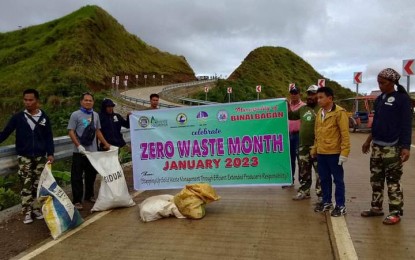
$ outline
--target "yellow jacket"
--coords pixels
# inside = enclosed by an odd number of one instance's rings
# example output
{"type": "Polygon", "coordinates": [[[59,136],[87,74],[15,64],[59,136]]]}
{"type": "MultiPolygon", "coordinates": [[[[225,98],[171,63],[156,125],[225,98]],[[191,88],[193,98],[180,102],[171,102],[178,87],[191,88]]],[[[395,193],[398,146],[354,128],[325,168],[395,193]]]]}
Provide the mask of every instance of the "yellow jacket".
{"type": "Polygon", "coordinates": [[[345,109],[333,103],[333,107],[331,111],[326,113],[324,121],[322,118],[322,108],[320,108],[318,112],[316,117],[315,128],[315,138],[314,145],[309,153],[314,154],[339,154],[343,156],[348,157],[350,150],[350,145],[349,128],[348,117],[345,109]]]}

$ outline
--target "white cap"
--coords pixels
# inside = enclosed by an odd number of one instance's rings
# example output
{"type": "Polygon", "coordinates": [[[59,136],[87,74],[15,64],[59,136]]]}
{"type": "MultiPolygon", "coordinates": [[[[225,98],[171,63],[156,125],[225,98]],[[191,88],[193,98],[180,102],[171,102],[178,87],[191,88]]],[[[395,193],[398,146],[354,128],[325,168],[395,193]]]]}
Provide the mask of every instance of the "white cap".
{"type": "Polygon", "coordinates": [[[311,92],[316,93],[318,89],[318,86],[314,85],[312,85],[308,87],[307,92],[311,92]]]}

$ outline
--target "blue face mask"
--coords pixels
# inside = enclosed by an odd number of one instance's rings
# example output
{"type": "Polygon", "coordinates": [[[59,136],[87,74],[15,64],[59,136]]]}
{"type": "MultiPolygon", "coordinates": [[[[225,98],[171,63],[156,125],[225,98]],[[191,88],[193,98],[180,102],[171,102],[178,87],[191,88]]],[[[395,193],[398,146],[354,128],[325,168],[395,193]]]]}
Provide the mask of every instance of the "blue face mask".
{"type": "Polygon", "coordinates": [[[92,114],[93,112],[93,108],[92,108],[88,110],[82,107],[79,109],[84,113],[88,114],[92,114]]]}

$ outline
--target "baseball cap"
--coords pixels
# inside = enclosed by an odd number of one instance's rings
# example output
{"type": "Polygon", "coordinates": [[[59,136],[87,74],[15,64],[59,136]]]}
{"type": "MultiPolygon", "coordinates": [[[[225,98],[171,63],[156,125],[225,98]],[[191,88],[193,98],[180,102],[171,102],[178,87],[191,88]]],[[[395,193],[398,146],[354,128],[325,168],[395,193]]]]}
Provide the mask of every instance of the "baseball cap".
{"type": "Polygon", "coordinates": [[[319,86],[313,85],[312,85],[308,87],[307,92],[317,93],[318,87],[319,86]]]}
{"type": "Polygon", "coordinates": [[[113,107],[115,106],[114,102],[110,99],[104,99],[102,103],[102,106],[105,107],[113,107]]]}

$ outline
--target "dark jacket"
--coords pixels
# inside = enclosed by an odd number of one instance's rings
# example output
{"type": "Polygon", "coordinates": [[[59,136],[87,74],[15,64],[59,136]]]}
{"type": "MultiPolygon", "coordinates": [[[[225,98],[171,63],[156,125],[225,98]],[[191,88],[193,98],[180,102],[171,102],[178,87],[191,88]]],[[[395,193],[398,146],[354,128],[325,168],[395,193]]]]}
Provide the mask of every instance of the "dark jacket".
{"type": "Polygon", "coordinates": [[[126,121],[120,114],[116,113],[109,114],[101,111],[99,115],[101,126],[101,131],[104,137],[108,143],[114,146],[121,147],[125,146],[126,144],[121,133],[121,128],[122,126],[128,128],[130,127],[128,117],[126,121]]]}
{"type": "Polygon", "coordinates": [[[21,156],[30,157],[48,156],[54,154],[54,147],[53,136],[50,121],[48,117],[44,111],[42,111],[42,114],[37,123],[33,131],[31,128],[23,111],[22,111],[12,116],[12,117],[2,132],[0,132],[0,143],[7,139],[12,132],[16,130],[16,136],[15,147],[17,154],[21,156]]]}
{"type": "Polygon", "coordinates": [[[401,93],[397,91],[388,94],[382,94],[376,98],[374,108],[375,112],[372,127],[372,136],[374,140],[381,141],[387,143],[392,143],[398,140],[397,144],[403,148],[410,149],[411,144],[412,120],[412,114],[410,100],[409,96],[405,93],[401,93]]]}

